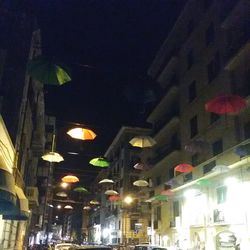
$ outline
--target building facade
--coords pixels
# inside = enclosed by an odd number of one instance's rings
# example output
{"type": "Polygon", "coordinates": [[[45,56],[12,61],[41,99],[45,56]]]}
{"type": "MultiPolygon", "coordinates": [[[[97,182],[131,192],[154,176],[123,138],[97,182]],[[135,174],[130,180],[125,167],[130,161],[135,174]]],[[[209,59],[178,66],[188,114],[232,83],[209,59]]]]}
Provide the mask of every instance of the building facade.
{"type": "Polygon", "coordinates": [[[250,56],[249,43],[250,35],[249,22],[250,6],[248,1],[203,1],[189,0],[186,4],[169,35],[156,56],[147,73],[160,84],[165,94],[148,117],[148,121],[152,123],[154,128],[154,134],[157,144],[152,150],[151,157],[144,156],[144,161],[152,165],[152,169],[142,174],[152,178],[152,187],[148,193],[149,199],[152,203],[152,213],[158,224],[154,223],[152,242],[175,249],[249,249],[250,245],[249,231],[249,210],[248,199],[244,199],[244,190],[249,190],[248,156],[241,158],[236,153],[236,148],[249,142],[249,107],[236,115],[231,116],[225,115],[220,116],[205,111],[205,104],[211,99],[221,94],[232,94],[241,96],[249,103],[249,75],[250,69],[246,59],[250,56]],[[194,165],[194,170],[189,173],[179,174],[173,170],[179,163],[188,163],[194,165]],[[153,197],[165,190],[169,190],[168,201],[164,202],[157,202],[153,197]],[[198,141],[199,147],[194,146],[198,141]]]}

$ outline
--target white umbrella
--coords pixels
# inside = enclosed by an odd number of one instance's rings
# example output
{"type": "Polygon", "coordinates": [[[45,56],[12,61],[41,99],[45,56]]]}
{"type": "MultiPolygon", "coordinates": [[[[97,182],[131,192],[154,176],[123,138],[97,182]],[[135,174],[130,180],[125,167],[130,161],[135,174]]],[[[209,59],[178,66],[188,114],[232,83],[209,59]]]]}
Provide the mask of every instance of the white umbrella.
{"type": "Polygon", "coordinates": [[[100,181],[99,180],[98,184],[111,183],[112,183],[113,185],[114,181],[110,179],[104,179],[100,181]]]}
{"type": "Polygon", "coordinates": [[[118,192],[114,190],[107,190],[107,192],[106,190],[104,194],[109,195],[118,195],[118,192]]]}
{"type": "Polygon", "coordinates": [[[132,185],[140,187],[145,187],[149,185],[149,183],[145,180],[138,180],[132,183],[134,184],[132,185]]]}

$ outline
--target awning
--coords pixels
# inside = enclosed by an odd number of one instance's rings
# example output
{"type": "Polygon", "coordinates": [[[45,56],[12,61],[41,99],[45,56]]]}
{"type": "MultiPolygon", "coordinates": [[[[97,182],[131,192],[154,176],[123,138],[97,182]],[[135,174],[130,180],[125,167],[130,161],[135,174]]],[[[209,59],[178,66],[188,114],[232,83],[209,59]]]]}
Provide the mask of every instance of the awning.
{"type": "Polygon", "coordinates": [[[1,167],[0,168],[0,214],[4,215],[7,211],[9,214],[9,212],[14,210],[16,205],[16,200],[15,183],[14,178],[12,174],[1,167]]]}
{"type": "Polygon", "coordinates": [[[17,198],[17,203],[15,208],[14,211],[10,211],[8,214],[7,212],[3,215],[3,219],[6,220],[28,220],[29,216],[29,204],[28,200],[25,195],[22,189],[17,186],[15,186],[15,190],[17,198]]]}

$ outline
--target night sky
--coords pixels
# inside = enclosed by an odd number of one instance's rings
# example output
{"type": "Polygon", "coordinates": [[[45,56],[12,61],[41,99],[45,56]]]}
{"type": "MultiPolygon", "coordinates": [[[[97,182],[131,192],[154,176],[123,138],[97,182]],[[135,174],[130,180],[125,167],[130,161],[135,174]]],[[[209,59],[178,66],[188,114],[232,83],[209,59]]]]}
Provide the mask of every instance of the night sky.
{"type": "Polygon", "coordinates": [[[147,76],[147,70],[157,52],[175,21],[184,4],[184,0],[52,0],[39,0],[37,6],[38,24],[41,30],[43,54],[63,64],[70,69],[72,76],[72,81],[60,87],[45,86],[46,110],[47,114],[56,116],[58,129],[57,139],[58,143],[58,151],[63,153],[66,160],[57,167],[57,177],[65,173],[76,173],[74,169],[79,169],[85,182],[89,182],[98,170],[86,164],[91,158],[103,155],[122,125],[141,126],[145,125],[145,118],[149,109],[156,103],[159,92],[157,84],[147,76]],[[74,141],[65,135],[65,131],[74,124],[69,122],[77,122],[87,125],[97,133],[97,139],[93,142],[74,141]],[[80,152],[78,156],[67,155],[68,151],[80,152]]]}

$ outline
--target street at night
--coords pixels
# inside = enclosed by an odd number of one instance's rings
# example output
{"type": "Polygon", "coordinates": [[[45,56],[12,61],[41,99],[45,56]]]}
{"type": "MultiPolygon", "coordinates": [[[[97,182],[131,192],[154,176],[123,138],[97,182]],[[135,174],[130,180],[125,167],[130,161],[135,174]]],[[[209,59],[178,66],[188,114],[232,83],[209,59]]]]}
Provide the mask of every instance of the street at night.
{"type": "Polygon", "coordinates": [[[0,6],[0,250],[224,250],[250,250],[250,5],[250,0],[54,0],[1,0],[0,6]]]}

